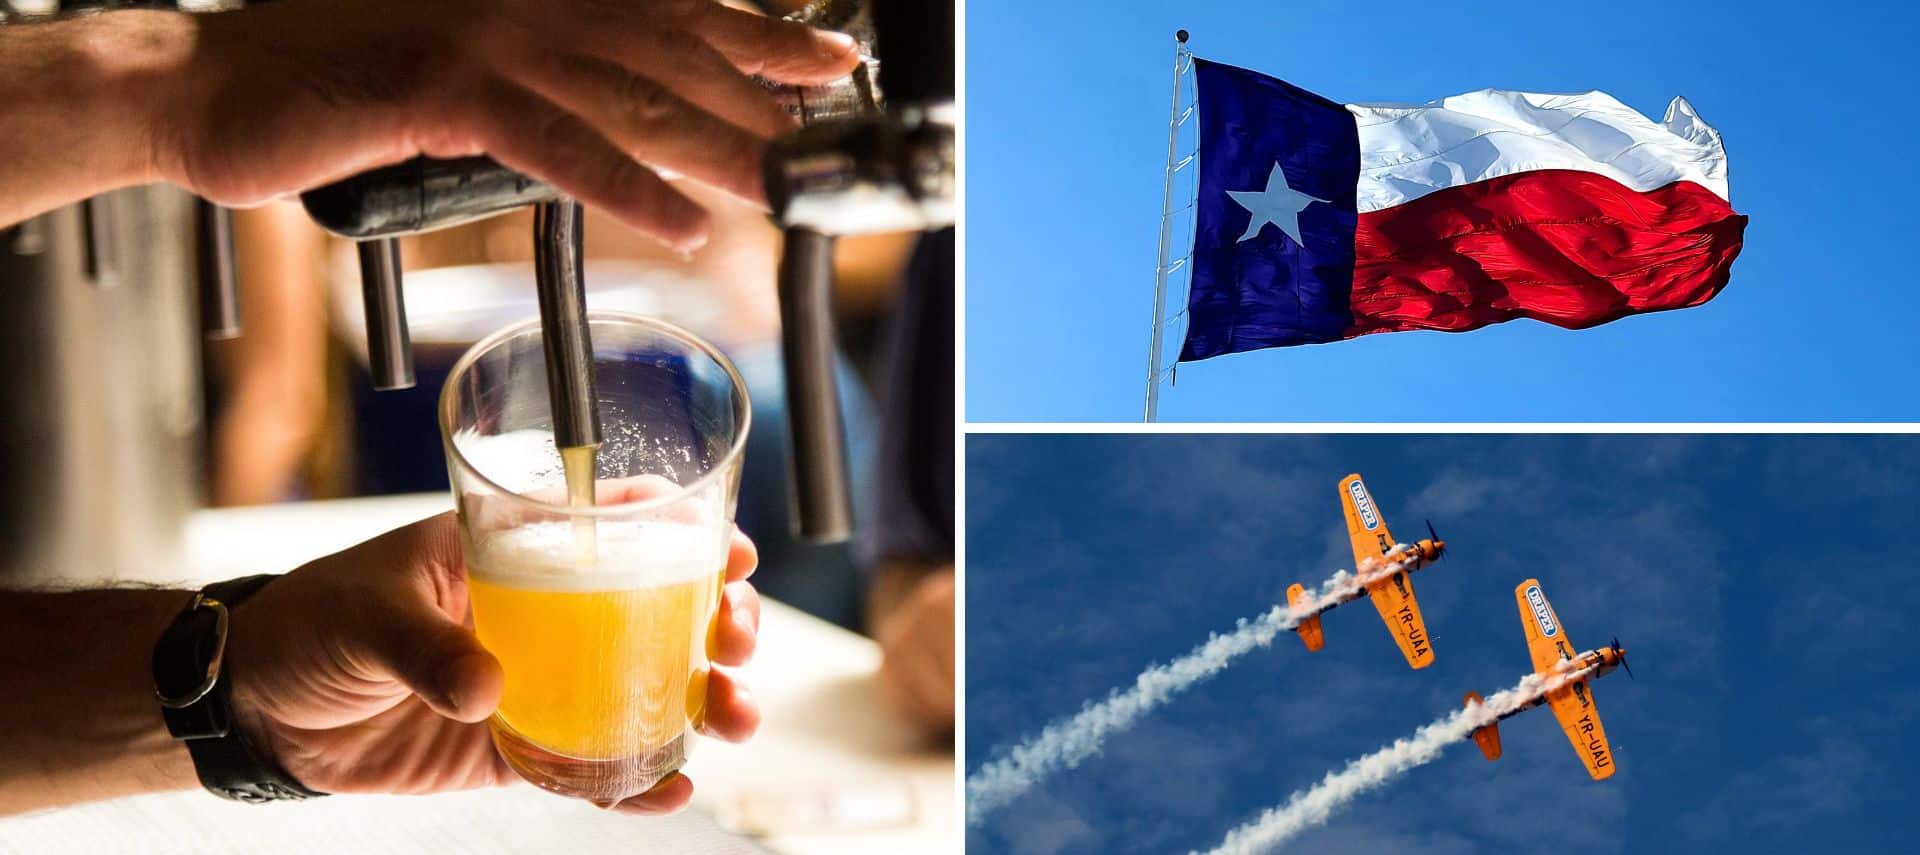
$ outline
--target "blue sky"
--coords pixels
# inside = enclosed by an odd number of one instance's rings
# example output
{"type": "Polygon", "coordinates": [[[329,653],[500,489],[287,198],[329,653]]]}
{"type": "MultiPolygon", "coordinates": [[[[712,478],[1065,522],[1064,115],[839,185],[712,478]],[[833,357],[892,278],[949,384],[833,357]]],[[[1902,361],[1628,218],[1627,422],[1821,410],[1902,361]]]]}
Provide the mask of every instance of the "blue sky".
{"type": "Polygon", "coordinates": [[[1483,87],[1552,91],[1603,89],[1657,118],[1673,95],[1684,93],[1727,140],[1734,207],[1753,218],[1729,288],[1703,308],[1633,317],[1579,333],[1524,320],[1463,334],[1400,332],[1327,345],[1256,351],[1183,366],[1161,403],[1166,421],[1791,421],[1920,419],[1920,395],[1891,378],[1920,363],[1907,250],[1917,244],[1907,177],[1920,123],[1900,102],[1920,83],[1920,6],[1886,3],[1813,8],[1801,3],[1638,0],[1578,7],[1555,3],[1305,2],[1109,3],[976,0],[967,4],[967,414],[973,421],[1137,421],[1141,417],[1175,28],[1191,29],[1197,55],[1272,73],[1338,101],[1424,101],[1483,87]]]}
{"type": "Polygon", "coordinates": [[[1005,746],[1275,602],[1294,579],[1311,583],[1351,563],[1335,489],[1344,473],[1362,471],[1395,534],[1405,541],[1430,517],[1453,550],[1413,579],[1437,650],[1430,669],[1410,671],[1370,605],[1355,601],[1325,615],[1326,649],[1310,655],[1290,633],[1147,717],[1078,769],[1063,772],[968,833],[970,853],[1182,852],[1215,845],[1224,833],[1323,774],[1448,712],[1466,692],[1510,687],[1530,663],[1511,589],[1537,575],[1576,646],[1596,647],[1619,635],[1639,679],[1616,672],[1594,686],[1621,771],[1609,782],[1591,782],[1547,709],[1525,712],[1502,725],[1506,757],[1488,764],[1469,743],[1361,798],[1326,826],[1295,839],[1299,851],[1552,851],[1569,855],[1642,851],[1866,851],[1907,849],[1915,826],[1909,790],[1920,747],[1920,680],[1912,674],[1905,631],[1920,603],[1920,560],[1909,543],[1920,486],[1920,437],[1762,436],[1476,436],[974,435],[968,439],[965,766],[970,773],[1005,746]]]}

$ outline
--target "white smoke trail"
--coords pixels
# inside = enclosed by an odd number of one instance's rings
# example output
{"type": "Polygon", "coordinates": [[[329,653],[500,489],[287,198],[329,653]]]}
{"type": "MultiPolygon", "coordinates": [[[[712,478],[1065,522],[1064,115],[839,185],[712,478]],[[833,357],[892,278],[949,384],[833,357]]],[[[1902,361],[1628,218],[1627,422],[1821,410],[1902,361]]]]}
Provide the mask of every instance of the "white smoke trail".
{"type": "Polygon", "coordinates": [[[1128,689],[1115,688],[1103,701],[1086,703],[1076,715],[1047,724],[1041,732],[1004,751],[968,776],[966,784],[967,824],[975,825],[991,812],[1015,800],[1052,773],[1063,768],[1073,768],[1098,751],[1108,735],[1131,726],[1140,717],[1195,684],[1219,672],[1239,656],[1268,645],[1280,633],[1294,628],[1303,618],[1359,595],[1366,585],[1401,569],[1401,563],[1392,560],[1411,548],[1403,544],[1395,546],[1383,559],[1364,562],[1360,573],[1337,572],[1295,607],[1277,606],[1252,619],[1241,618],[1232,632],[1211,634],[1208,640],[1181,658],[1147,668],[1128,689]]]}
{"type": "Polygon", "coordinates": [[[1380,786],[1407,771],[1434,760],[1448,745],[1467,739],[1477,729],[1495,721],[1547,688],[1557,688],[1574,674],[1529,674],[1512,688],[1486,698],[1482,704],[1458,710],[1377,751],[1350,762],[1344,769],[1329,773],[1318,784],[1293,794],[1285,803],[1262,813],[1258,818],[1230,832],[1208,855],[1249,855],[1267,852],[1297,833],[1326,822],[1333,812],[1362,794],[1380,786]]]}

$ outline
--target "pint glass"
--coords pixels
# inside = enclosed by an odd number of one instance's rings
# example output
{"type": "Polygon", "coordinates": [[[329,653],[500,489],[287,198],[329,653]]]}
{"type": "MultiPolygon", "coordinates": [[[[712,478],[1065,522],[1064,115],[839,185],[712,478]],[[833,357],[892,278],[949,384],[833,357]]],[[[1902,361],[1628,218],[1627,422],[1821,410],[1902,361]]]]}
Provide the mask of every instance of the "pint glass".
{"type": "Polygon", "coordinates": [[[522,777],[545,789],[606,805],[645,791],[681,766],[704,715],[709,653],[728,551],[750,409],[743,382],[729,361],[710,345],[678,327],[637,316],[594,312],[589,319],[602,441],[593,457],[595,503],[569,502],[561,455],[554,445],[545,362],[537,320],[504,330],[475,345],[453,368],[441,396],[439,417],[458,512],[472,617],[479,639],[503,666],[506,690],[490,726],[498,751],[522,777]]]}

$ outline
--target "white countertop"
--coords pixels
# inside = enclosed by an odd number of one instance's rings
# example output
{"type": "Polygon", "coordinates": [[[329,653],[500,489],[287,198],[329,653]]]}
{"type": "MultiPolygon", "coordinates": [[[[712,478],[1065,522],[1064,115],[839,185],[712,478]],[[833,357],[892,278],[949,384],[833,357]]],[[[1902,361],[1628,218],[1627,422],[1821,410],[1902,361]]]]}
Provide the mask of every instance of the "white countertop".
{"type": "MultiPolygon", "coordinates": [[[[961,848],[951,746],[930,746],[876,698],[871,677],[880,657],[872,641],[771,601],[764,608],[758,653],[752,665],[739,670],[760,701],[766,718],[756,739],[740,747],[706,739],[697,744],[685,772],[696,782],[695,809],[677,818],[653,819],[611,814],[525,786],[430,796],[335,796],[307,803],[255,806],[230,803],[199,791],[143,796],[0,820],[0,852],[519,852],[723,853],[756,851],[717,826],[740,812],[772,809],[805,815],[831,811],[852,820],[825,828],[782,823],[758,843],[789,855],[958,852],[961,848]]],[[[434,494],[203,511],[193,516],[187,532],[190,579],[149,581],[201,582],[260,572],[280,572],[406,523],[452,508],[450,496],[434,494]]]]}

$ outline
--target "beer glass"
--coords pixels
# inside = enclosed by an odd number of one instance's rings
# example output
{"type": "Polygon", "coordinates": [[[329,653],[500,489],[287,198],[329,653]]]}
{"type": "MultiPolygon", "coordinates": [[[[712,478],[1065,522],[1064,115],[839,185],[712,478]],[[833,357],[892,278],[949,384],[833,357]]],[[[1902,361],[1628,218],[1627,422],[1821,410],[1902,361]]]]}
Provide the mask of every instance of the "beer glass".
{"type": "Polygon", "coordinates": [[[498,658],[506,676],[503,700],[489,724],[498,751],[522,777],[545,789],[607,805],[645,791],[683,764],[694,732],[703,721],[711,642],[729,546],[750,409],[743,381],[729,361],[708,343],[670,324],[633,315],[595,312],[589,322],[603,441],[592,461],[594,504],[570,502],[561,453],[555,448],[540,325],[534,320],[501,331],[473,346],[452,369],[441,395],[439,418],[458,512],[473,624],[482,644],[498,658]]]}

